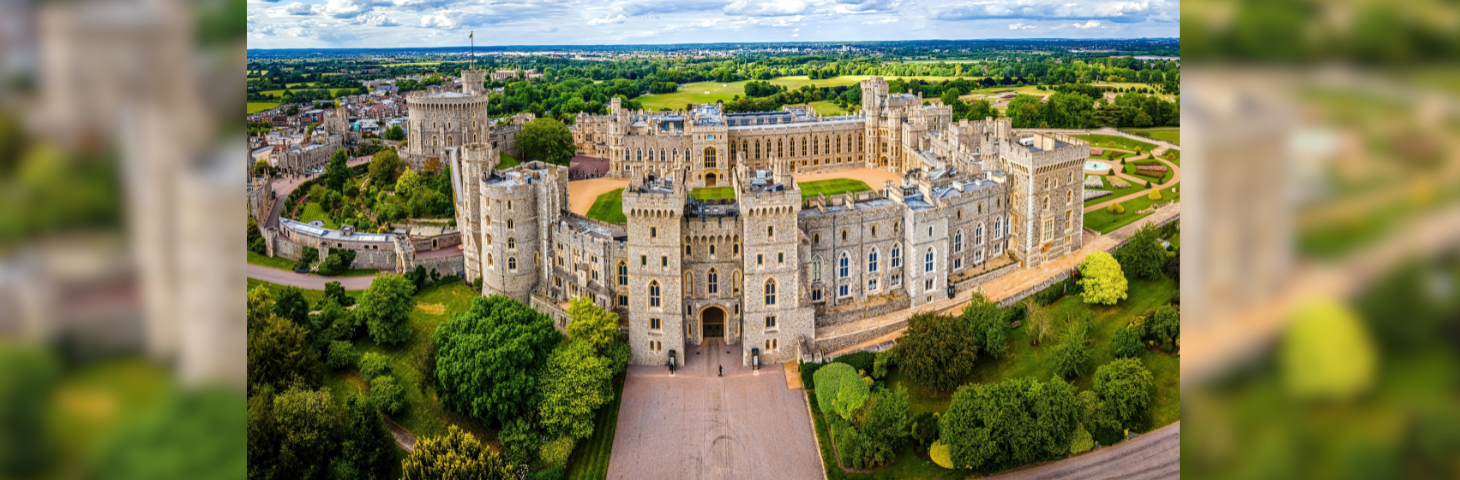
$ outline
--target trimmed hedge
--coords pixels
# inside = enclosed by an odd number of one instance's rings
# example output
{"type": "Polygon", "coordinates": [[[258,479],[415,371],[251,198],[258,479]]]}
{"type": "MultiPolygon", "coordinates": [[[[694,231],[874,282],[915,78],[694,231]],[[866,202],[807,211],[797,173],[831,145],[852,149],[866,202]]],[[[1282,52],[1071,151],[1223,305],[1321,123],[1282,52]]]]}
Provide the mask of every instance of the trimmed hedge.
{"type": "Polygon", "coordinates": [[[842,363],[850,365],[858,371],[866,373],[870,375],[873,371],[876,355],[872,352],[862,351],[840,356],[833,360],[834,363],[842,363]]]}

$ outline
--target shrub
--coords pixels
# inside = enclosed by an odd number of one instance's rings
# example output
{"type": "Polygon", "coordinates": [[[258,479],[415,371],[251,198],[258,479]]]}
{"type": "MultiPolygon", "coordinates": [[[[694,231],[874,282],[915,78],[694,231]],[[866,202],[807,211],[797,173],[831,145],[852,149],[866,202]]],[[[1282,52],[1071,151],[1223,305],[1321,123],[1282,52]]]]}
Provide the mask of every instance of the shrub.
{"type": "Polygon", "coordinates": [[[1161,194],[1159,189],[1152,189],[1148,195],[1149,200],[1160,200],[1163,198],[1161,194]]]}
{"type": "Polygon", "coordinates": [[[1081,277],[1079,284],[1083,289],[1082,297],[1085,303],[1112,305],[1128,297],[1127,291],[1128,285],[1119,263],[1108,253],[1100,251],[1088,254],[1078,267],[1081,277]]]}
{"type": "Polygon", "coordinates": [[[850,365],[858,372],[872,372],[876,355],[872,352],[862,351],[840,356],[832,361],[836,363],[842,363],[850,365]]]}
{"type": "Polygon", "coordinates": [[[329,348],[327,364],[330,368],[339,369],[354,364],[359,357],[359,353],[354,348],[354,347],[349,341],[331,341],[329,348]]]}
{"type": "Polygon", "coordinates": [[[318,271],[319,275],[333,276],[342,274],[349,270],[356,256],[357,252],[347,249],[333,249],[324,261],[319,264],[318,271]]]}
{"type": "Polygon", "coordinates": [[[366,352],[359,361],[359,368],[362,378],[369,379],[373,379],[380,376],[389,376],[394,374],[389,358],[381,354],[374,352],[366,352]]]}
{"type": "Polygon", "coordinates": [[[876,353],[873,364],[872,377],[877,380],[882,380],[887,374],[888,367],[892,364],[893,356],[890,351],[876,353]]]}
{"type": "Polygon", "coordinates": [[[1093,448],[1093,439],[1091,434],[1082,426],[1076,428],[1070,448],[1070,454],[1078,454],[1086,452],[1093,448]]]}
{"type": "Polygon", "coordinates": [[[371,338],[380,344],[397,344],[405,342],[413,334],[408,315],[414,307],[415,301],[412,296],[416,290],[404,275],[380,275],[373,280],[362,296],[355,313],[364,319],[371,338]]]}
{"type": "Polygon", "coordinates": [[[931,446],[929,454],[934,463],[946,469],[955,469],[951,457],[951,451],[948,444],[938,441],[931,446]]]}
{"type": "Polygon", "coordinates": [[[1067,325],[1060,336],[1060,344],[1056,346],[1052,357],[1055,372],[1062,377],[1067,378],[1073,376],[1078,376],[1080,371],[1088,365],[1090,357],[1089,349],[1085,344],[1087,333],[1087,327],[1085,322],[1081,320],[1073,320],[1067,325]]]}
{"type": "Polygon", "coordinates": [[[571,454],[575,445],[575,440],[571,437],[560,437],[560,438],[550,441],[542,445],[539,455],[542,462],[552,465],[564,465],[571,454]]]}
{"type": "Polygon", "coordinates": [[[517,465],[531,464],[540,448],[541,434],[533,429],[526,420],[519,418],[505,424],[499,435],[499,439],[503,445],[504,449],[503,453],[510,464],[517,465]]]}
{"type": "Polygon", "coordinates": [[[563,480],[566,474],[564,465],[554,465],[551,468],[532,473],[530,478],[533,480],[563,480]]]}
{"type": "Polygon", "coordinates": [[[951,390],[972,371],[978,349],[969,324],[956,317],[940,315],[930,312],[920,312],[909,318],[906,332],[893,351],[900,371],[916,384],[922,387],[937,390],[951,390]]]}
{"type": "Polygon", "coordinates": [[[293,269],[297,271],[302,270],[308,270],[318,259],[319,251],[313,247],[303,247],[302,253],[300,259],[296,261],[293,269]]]}
{"type": "Polygon", "coordinates": [[[1142,425],[1146,416],[1153,380],[1152,375],[1139,359],[1117,359],[1097,369],[1093,381],[1093,390],[1099,395],[1104,412],[1102,417],[1114,423],[1118,428],[1133,428],[1142,425]]]}
{"type": "Polygon", "coordinates": [[[824,365],[817,363],[806,363],[804,362],[799,365],[800,376],[802,380],[804,389],[809,390],[815,390],[814,374],[824,365]]]}
{"type": "Polygon", "coordinates": [[[843,419],[850,419],[853,412],[862,406],[870,396],[870,390],[867,384],[863,382],[855,369],[847,363],[832,363],[826,365],[818,370],[815,375],[816,391],[818,402],[824,412],[834,412],[843,419]]]}
{"type": "Polygon", "coordinates": [[[1133,358],[1140,357],[1144,350],[1141,340],[1142,333],[1135,326],[1127,325],[1117,328],[1112,337],[1112,344],[1115,355],[1121,358],[1133,358]]]}
{"type": "Polygon", "coordinates": [[[44,349],[14,344],[0,345],[0,365],[5,373],[0,376],[0,444],[5,446],[0,452],[0,477],[23,476],[45,469],[48,452],[53,448],[45,414],[60,370],[56,359],[44,349]]]}
{"type": "Polygon", "coordinates": [[[1169,305],[1161,305],[1153,310],[1147,332],[1151,337],[1164,345],[1176,341],[1180,336],[1180,311],[1169,305]]]}
{"type": "Polygon", "coordinates": [[[926,446],[937,440],[938,434],[938,420],[936,415],[931,412],[924,412],[913,417],[910,426],[910,437],[921,445],[926,446]]]}
{"type": "Polygon", "coordinates": [[[383,413],[390,415],[396,415],[404,409],[404,390],[397,382],[394,376],[383,375],[373,378],[370,382],[370,397],[375,406],[383,413]]]}

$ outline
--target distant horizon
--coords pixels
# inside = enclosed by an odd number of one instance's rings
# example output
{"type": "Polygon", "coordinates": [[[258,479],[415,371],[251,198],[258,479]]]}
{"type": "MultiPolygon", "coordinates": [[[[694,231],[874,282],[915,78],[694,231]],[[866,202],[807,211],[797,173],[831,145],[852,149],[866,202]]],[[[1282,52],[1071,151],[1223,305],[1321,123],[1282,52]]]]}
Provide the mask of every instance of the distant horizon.
{"type": "Polygon", "coordinates": [[[759,42],[745,41],[665,43],[604,43],[582,44],[554,44],[478,45],[399,47],[250,47],[245,50],[414,50],[488,49],[487,51],[508,48],[556,48],[579,47],[621,47],[625,46],[642,47],[677,47],[700,45],[710,46],[723,45],[795,45],[895,43],[932,42],[985,42],[1008,41],[1063,41],[1086,42],[1149,40],[1170,40],[1179,42],[1180,37],[1079,38],[1071,37],[1037,37],[1033,38],[998,38],[952,39],[886,40],[847,40],[763,41],[759,42]]]}

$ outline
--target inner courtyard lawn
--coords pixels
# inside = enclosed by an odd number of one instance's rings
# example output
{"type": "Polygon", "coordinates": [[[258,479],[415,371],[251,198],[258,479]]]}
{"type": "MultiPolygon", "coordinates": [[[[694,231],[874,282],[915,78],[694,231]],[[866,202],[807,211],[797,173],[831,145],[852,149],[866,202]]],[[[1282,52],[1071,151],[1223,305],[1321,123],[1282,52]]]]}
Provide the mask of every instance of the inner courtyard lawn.
{"type": "Polygon", "coordinates": [[[308,202],[300,215],[298,221],[306,223],[316,220],[321,220],[324,224],[324,228],[331,229],[337,229],[338,225],[331,219],[320,205],[316,202],[308,202]]]}
{"type": "Polygon", "coordinates": [[[845,115],[849,113],[834,103],[830,101],[823,100],[823,101],[810,102],[810,106],[819,114],[828,116],[841,115],[845,115]]]}
{"type": "Polygon", "coordinates": [[[850,192],[854,192],[871,191],[872,189],[863,181],[851,179],[829,179],[807,182],[797,182],[801,190],[803,199],[815,197],[819,194],[823,194],[830,196],[850,192]]]}
{"type": "Polygon", "coordinates": [[[1081,139],[1089,142],[1091,147],[1104,148],[1118,148],[1128,150],[1133,150],[1137,146],[1141,147],[1142,152],[1149,152],[1157,147],[1153,144],[1132,139],[1122,136],[1114,135],[1092,134],[1084,134],[1080,135],[1071,135],[1071,137],[1081,139]]]}
{"type": "Polygon", "coordinates": [[[622,210],[622,196],[624,189],[620,188],[603,194],[598,197],[586,215],[586,217],[611,223],[622,224],[626,223],[627,219],[622,210]]]}
{"type": "Polygon", "coordinates": [[[691,198],[702,200],[713,200],[732,199],[736,198],[734,187],[711,187],[707,188],[698,188],[694,189],[689,192],[691,198]]]}

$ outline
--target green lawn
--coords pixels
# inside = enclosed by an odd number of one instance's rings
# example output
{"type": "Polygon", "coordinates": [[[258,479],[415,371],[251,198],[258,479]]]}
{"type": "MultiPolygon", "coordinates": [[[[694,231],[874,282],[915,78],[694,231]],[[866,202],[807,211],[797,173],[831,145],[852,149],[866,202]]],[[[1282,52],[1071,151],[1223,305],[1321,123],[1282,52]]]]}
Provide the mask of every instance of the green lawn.
{"type": "Polygon", "coordinates": [[[803,199],[814,197],[818,194],[824,194],[828,196],[849,192],[871,191],[872,189],[863,181],[851,179],[829,179],[809,182],[797,182],[801,190],[803,199]]]}
{"type": "Polygon", "coordinates": [[[1180,157],[1180,150],[1172,149],[1168,149],[1166,152],[1156,158],[1161,158],[1171,162],[1172,163],[1177,166],[1181,166],[1180,157]]]}
{"type": "Polygon", "coordinates": [[[1141,147],[1143,152],[1149,152],[1157,147],[1153,144],[1117,135],[1086,134],[1084,135],[1071,135],[1071,137],[1081,139],[1089,142],[1091,147],[1108,148],[1118,148],[1128,150],[1133,150],[1137,146],[1141,147]]]}
{"type": "Polygon", "coordinates": [[[1139,191],[1146,190],[1143,186],[1137,185],[1129,180],[1125,180],[1132,186],[1125,188],[1114,189],[1110,187],[1110,176],[1102,176],[1105,187],[1098,189],[1089,189],[1092,190],[1108,190],[1113,192],[1112,195],[1096,198],[1083,202],[1083,206],[1088,206],[1101,203],[1113,199],[1122,197],[1139,191]]]}
{"type": "Polygon", "coordinates": [[[280,257],[272,257],[250,251],[247,254],[247,263],[253,265],[257,265],[275,269],[288,270],[292,271],[295,261],[280,257]]]}
{"type": "Polygon", "coordinates": [[[620,188],[601,195],[597,198],[587,214],[587,217],[611,223],[624,224],[628,221],[623,213],[622,200],[622,196],[624,189],[620,188]]]}
{"type": "Polygon", "coordinates": [[[1180,245],[1180,233],[1178,232],[1167,240],[1171,243],[1171,247],[1174,249],[1179,249],[1180,245]]]}
{"type": "MultiPolygon", "coordinates": [[[[47,454],[53,456],[46,470],[33,477],[39,479],[62,479],[85,478],[96,473],[84,471],[93,464],[97,449],[116,429],[122,421],[151,412],[166,398],[173,385],[170,371],[142,358],[122,357],[106,359],[79,365],[67,370],[58,378],[45,409],[45,427],[49,436],[47,454]]],[[[238,408],[244,408],[240,391],[238,408]]]]}
{"type": "Polygon", "coordinates": [[[252,114],[274,108],[279,106],[279,102],[247,102],[247,107],[246,114],[252,114]]]}
{"type": "Polygon", "coordinates": [[[1172,127],[1170,128],[1125,129],[1121,130],[1124,132],[1142,136],[1147,136],[1155,140],[1166,141],[1176,145],[1180,145],[1180,127],[1172,127]]]}
{"type": "MultiPolygon", "coordinates": [[[[438,325],[447,318],[467,310],[472,300],[478,296],[474,289],[460,283],[454,282],[444,285],[426,288],[415,297],[417,307],[408,315],[413,330],[411,336],[404,344],[392,346],[379,345],[365,337],[356,340],[355,345],[360,352],[377,352],[390,358],[394,374],[405,391],[405,410],[392,419],[419,438],[441,436],[446,433],[448,426],[455,425],[471,433],[483,442],[493,442],[497,439],[495,431],[468,417],[445,412],[437,400],[431,383],[422,378],[417,366],[417,357],[425,354],[438,325]],[[426,308],[444,307],[441,314],[428,313],[426,308]]],[[[330,373],[326,382],[332,393],[334,400],[342,405],[347,396],[364,393],[365,386],[355,366],[330,373]]]]}
{"type": "Polygon", "coordinates": [[[602,407],[596,417],[593,434],[587,441],[581,442],[577,445],[569,463],[565,478],[569,480],[602,480],[607,478],[607,472],[615,436],[617,419],[621,403],[625,378],[621,376],[614,381],[614,398],[610,403],[602,407]]]}
{"type": "MultiPolygon", "coordinates": [[[[745,97],[744,86],[748,81],[735,82],[699,82],[680,85],[678,91],[671,93],[644,95],[635,99],[647,110],[657,110],[665,108],[678,110],[683,109],[689,104],[714,103],[718,101],[731,102],[737,95],[745,97]]],[[[810,80],[807,76],[787,76],[774,78],[768,81],[776,85],[782,85],[793,91],[807,85],[818,87],[853,86],[872,76],[860,75],[846,75],[825,79],[810,80]]],[[[895,76],[885,76],[888,81],[899,78],[906,79],[920,79],[932,82],[940,82],[946,80],[952,80],[958,77],[918,76],[899,77],[895,76]]]]}
{"type": "Polygon", "coordinates": [[[1154,201],[1144,196],[1122,202],[1126,212],[1122,214],[1113,214],[1101,209],[1084,214],[1084,225],[1093,230],[1105,234],[1132,223],[1149,215],[1140,215],[1136,212],[1158,202],[1166,202],[1180,197],[1180,182],[1170,187],[1161,189],[1162,200],[1154,201]],[[1171,192],[1171,188],[1177,188],[1177,193],[1171,192]]]}
{"type": "Polygon", "coordinates": [[[504,170],[518,165],[521,163],[509,154],[502,152],[500,155],[500,163],[494,168],[497,170],[504,170]]]}
{"type": "Polygon", "coordinates": [[[698,188],[694,189],[689,192],[691,198],[705,200],[736,199],[736,193],[733,187],[709,187],[707,188],[698,188]]]}
{"type": "Polygon", "coordinates": [[[305,206],[304,211],[301,213],[298,221],[306,223],[316,220],[320,220],[324,222],[324,228],[331,229],[337,229],[338,225],[331,219],[317,202],[308,202],[305,206]]]}
{"type": "MultiPolygon", "coordinates": [[[[283,93],[286,89],[278,89],[273,90],[263,91],[258,92],[263,95],[270,95],[282,97],[283,93]]],[[[329,88],[331,96],[337,96],[341,90],[347,90],[344,88],[329,88]]],[[[312,90],[315,88],[307,87],[305,88],[291,88],[287,89],[291,91],[306,90],[312,90]]]]}
{"type": "Polygon", "coordinates": [[[810,106],[819,114],[827,116],[846,115],[848,112],[831,101],[817,101],[810,103],[810,106]]]}
{"type": "MultiPolygon", "coordinates": [[[[247,289],[251,290],[257,287],[262,286],[269,290],[276,298],[278,294],[285,286],[251,278],[247,278],[247,289]]],[[[325,293],[321,290],[301,289],[305,298],[313,306],[318,306],[322,300],[325,293]]],[[[346,295],[358,301],[364,290],[347,290],[346,295]]]]}

